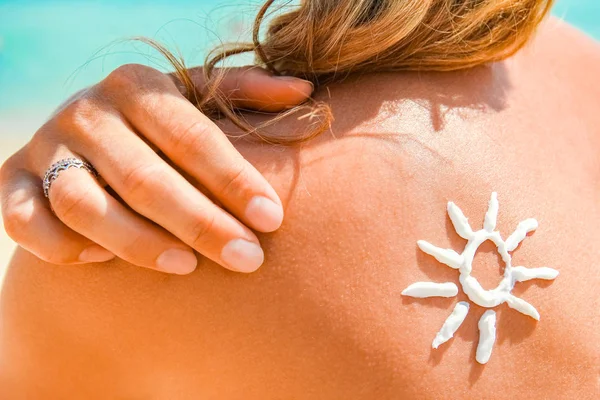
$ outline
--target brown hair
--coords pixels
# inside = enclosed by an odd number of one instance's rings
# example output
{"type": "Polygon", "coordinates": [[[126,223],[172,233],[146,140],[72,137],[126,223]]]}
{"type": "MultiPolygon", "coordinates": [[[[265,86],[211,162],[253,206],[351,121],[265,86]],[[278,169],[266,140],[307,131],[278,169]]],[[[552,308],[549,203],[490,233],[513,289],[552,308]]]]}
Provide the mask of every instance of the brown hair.
{"type": "MultiPolygon", "coordinates": [[[[553,4],[553,0],[302,0],[300,5],[272,19],[264,38],[260,39],[260,32],[265,16],[276,0],[267,0],[261,8],[254,22],[252,43],[217,49],[210,54],[205,64],[204,72],[208,85],[203,94],[197,93],[182,60],[174,57],[163,48],[158,48],[175,67],[177,75],[188,91],[188,99],[205,112],[215,108],[249,134],[254,134],[271,143],[285,143],[301,141],[310,138],[328,128],[332,114],[325,104],[311,104],[313,115],[317,116],[317,126],[312,125],[306,134],[296,137],[278,137],[261,135],[259,128],[251,126],[217,89],[221,74],[214,73],[217,63],[232,55],[247,52],[255,52],[258,65],[268,68],[274,74],[284,74],[308,79],[317,85],[342,79],[350,73],[381,71],[448,71],[467,68],[507,58],[520,49],[530,38],[553,4]]],[[[290,110],[272,119],[276,121],[295,111],[290,110]]]]}

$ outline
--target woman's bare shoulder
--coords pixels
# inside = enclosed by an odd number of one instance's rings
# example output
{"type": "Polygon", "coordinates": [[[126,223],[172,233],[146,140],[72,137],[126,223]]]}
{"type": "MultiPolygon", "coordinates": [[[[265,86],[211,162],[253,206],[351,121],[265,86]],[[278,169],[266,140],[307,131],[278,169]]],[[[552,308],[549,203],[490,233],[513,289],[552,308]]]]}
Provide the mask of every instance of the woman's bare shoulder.
{"type": "Polygon", "coordinates": [[[579,96],[584,100],[592,98],[598,101],[600,97],[600,82],[596,77],[595,71],[600,70],[600,43],[568,23],[557,18],[553,17],[540,26],[538,34],[523,52],[523,59],[532,63],[531,67],[541,72],[548,71],[549,77],[563,82],[570,85],[579,92],[579,96]]]}
{"type": "Polygon", "coordinates": [[[568,61],[568,57],[577,55],[587,57],[587,61],[596,62],[600,62],[600,43],[585,33],[562,19],[555,17],[550,17],[538,28],[538,32],[532,42],[537,46],[544,49],[548,54],[552,54],[556,57],[568,61]]]}

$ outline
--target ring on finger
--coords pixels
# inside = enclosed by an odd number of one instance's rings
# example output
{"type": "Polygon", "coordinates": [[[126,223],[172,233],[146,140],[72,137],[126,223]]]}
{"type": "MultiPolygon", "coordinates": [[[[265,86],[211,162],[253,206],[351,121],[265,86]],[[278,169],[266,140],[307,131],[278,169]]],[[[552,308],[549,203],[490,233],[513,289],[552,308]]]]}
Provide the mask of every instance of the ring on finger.
{"type": "Polygon", "coordinates": [[[83,160],[76,158],[67,158],[59,161],[53,164],[47,170],[44,176],[43,181],[43,189],[44,195],[47,199],[49,197],[49,193],[52,183],[57,179],[61,172],[71,168],[83,169],[87,171],[91,174],[96,178],[98,178],[99,174],[91,164],[83,160]]]}

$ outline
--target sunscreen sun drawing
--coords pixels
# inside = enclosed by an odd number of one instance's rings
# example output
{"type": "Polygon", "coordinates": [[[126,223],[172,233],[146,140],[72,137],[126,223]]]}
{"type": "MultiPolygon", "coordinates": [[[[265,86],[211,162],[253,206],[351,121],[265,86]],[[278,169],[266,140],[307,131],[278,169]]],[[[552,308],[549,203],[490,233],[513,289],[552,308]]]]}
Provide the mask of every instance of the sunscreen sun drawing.
{"type": "MultiPolygon", "coordinates": [[[[498,211],[497,193],[493,191],[484,220],[483,229],[474,232],[460,208],[452,202],[448,202],[447,211],[457,234],[468,241],[461,255],[451,249],[439,248],[423,240],[417,242],[419,248],[425,253],[432,256],[439,262],[459,271],[459,281],[465,294],[474,303],[485,308],[493,308],[505,302],[509,307],[538,321],[541,317],[535,307],[524,300],[515,296],[511,292],[516,282],[522,282],[534,279],[553,280],[559,275],[558,271],[549,267],[531,268],[511,265],[512,260],[510,255],[525,238],[527,234],[538,228],[538,222],[531,217],[519,223],[516,229],[505,241],[496,229],[498,211]],[[498,286],[491,290],[484,290],[475,277],[471,276],[473,260],[478,247],[487,240],[493,241],[505,265],[503,277],[498,286]]],[[[476,360],[481,364],[487,363],[491,355],[496,336],[496,313],[492,310],[486,310],[478,322],[479,340],[476,352],[476,360]]],[[[440,283],[432,282],[417,282],[404,289],[402,295],[418,298],[439,297],[455,297],[458,293],[458,286],[451,282],[440,283]]],[[[462,301],[457,304],[433,340],[432,346],[435,350],[442,344],[451,339],[466,317],[469,309],[469,302],[462,301]]]]}

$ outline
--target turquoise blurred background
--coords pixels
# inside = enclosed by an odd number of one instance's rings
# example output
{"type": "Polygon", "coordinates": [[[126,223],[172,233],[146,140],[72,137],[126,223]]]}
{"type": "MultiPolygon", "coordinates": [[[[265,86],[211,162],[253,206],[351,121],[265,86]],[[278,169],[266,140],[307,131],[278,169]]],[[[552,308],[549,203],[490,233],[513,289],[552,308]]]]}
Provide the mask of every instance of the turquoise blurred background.
{"type": "MultiPolygon", "coordinates": [[[[178,48],[189,65],[202,64],[206,50],[221,40],[226,41],[247,39],[253,16],[262,1],[224,1],[190,0],[128,1],[106,0],[102,1],[0,0],[0,139],[10,135],[31,133],[58,104],[76,90],[99,80],[118,65],[128,62],[139,62],[161,67],[167,65],[144,45],[114,41],[133,36],[146,36],[155,38],[165,43],[172,49],[178,48]]],[[[592,36],[600,39],[600,0],[558,0],[553,13],[577,26],[592,36]]]]}

